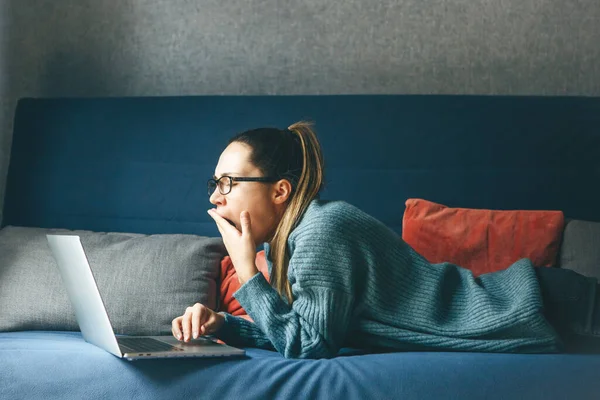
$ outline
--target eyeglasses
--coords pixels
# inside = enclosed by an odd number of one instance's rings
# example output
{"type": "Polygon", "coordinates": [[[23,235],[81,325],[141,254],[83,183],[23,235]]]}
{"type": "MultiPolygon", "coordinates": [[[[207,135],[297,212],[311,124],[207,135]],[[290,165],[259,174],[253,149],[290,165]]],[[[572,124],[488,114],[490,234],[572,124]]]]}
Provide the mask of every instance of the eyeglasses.
{"type": "Polygon", "coordinates": [[[259,182],[268,183],[275,182],[280,179],[273,177],[233,177],[224,175],[217,179],[209,179],[207,182],[208,191],[208,195],[211,196],[214,192],[217,187],[218,187],[220,193],[223,195],[230,193],[232,186],[234,181],[239,182],[259,182]]]}

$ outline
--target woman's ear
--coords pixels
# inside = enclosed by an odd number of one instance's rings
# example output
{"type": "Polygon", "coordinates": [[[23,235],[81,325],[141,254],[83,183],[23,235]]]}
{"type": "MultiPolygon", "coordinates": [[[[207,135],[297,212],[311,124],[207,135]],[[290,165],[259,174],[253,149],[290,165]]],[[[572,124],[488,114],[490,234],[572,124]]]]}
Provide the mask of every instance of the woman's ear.
{"type": "Polygon", "coordinates": [[[283,204],[288,200],[291,195],[292,189],[290,182],[286,179],[282,179],[274,183],[273,199],[275,204],[283,204]]]}

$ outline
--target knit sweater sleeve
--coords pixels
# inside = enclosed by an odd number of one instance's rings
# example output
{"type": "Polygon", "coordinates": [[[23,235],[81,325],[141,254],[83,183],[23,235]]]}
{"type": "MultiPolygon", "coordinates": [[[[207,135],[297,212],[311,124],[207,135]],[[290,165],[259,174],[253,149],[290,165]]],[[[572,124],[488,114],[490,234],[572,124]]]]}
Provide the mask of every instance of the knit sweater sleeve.
{"type": "Polygon", "coordinates": [[[223,312],[219,312],[224,316],[225,321],[223,326],[219,331],[216,336],[228,344],[234,346],[263,348],[265,349],[274,350],[272,343],[270,341],[255,323],[246,319],[223,312]]]}
{"type": "MultiPolygon", "coordinates": [[[[288,242],[291,252],[288,271],[294,300],[290,306],[265,279],[262,274],[257,274],[246,282],[234,295],[256,324],[254,330],[245,329],[249,325],[240,323],[238,333],[244,336],[250,341],[260,341],[266,337],[281,354],[288,358],[327,358],[335,356],[344,343],[349,324],[353,302],[353,286],[354,278],[351,268],[352,244],[343,237],[340,224],[333,221],[309,221],[294,230],[288,242]]],[[[233,324],[227,324],[226,329],[232,329],[233,324]]]]}

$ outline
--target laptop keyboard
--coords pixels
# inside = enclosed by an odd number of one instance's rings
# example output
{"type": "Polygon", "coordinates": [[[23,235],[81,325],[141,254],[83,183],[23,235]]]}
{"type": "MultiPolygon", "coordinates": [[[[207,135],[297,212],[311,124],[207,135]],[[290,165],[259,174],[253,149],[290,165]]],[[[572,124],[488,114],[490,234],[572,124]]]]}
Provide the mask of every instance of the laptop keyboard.
{"type": "Polygon", "coordinates": [[[123,345],[127,347],[135,352],[152,352],[175,351],[183,351],[183,349],[176,347],[164,342],[159,341],[155,339],[149,338],[129,338],[119,337],[117,339],[118,343],[123,345]]]}

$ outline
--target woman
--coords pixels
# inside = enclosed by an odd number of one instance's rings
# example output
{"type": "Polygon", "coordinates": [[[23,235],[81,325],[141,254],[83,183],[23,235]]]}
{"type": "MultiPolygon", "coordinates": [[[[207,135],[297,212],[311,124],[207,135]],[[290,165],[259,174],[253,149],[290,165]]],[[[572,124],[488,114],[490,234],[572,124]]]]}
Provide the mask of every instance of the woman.
{"type": "Polygon", "coordinates": [[[303,358],[334,357],[342,346],[390,350],[438,350],[502,352],[556,352],[564,349],[563,339],[569,334],[600,336],[600,294],[596,280],[565,270],[533,267],[528,259],[519,260],[505,270],[474,278],[471,271],[449,263],[431,264],[379,221],[345,202],[326,202],[318,199],[323,183],[323,159],[319,143],[309,124],[296,122],[286,130],[264,128],[247,131],[232,138],[220,157],[213,179],[209,180],[210,201],[217,207],[207,211],[217,224],[242,286],[234,295],[254,322],[225,313],[218,313],[200,304],[190,307],[172,322],[173,336],[186,342],[201,335],[212,334],[230,344],[275,349],[286,357],[303,358]],[[270,285],[254,264],[258,243],[264,243],[271,280],[270,285]]]}

